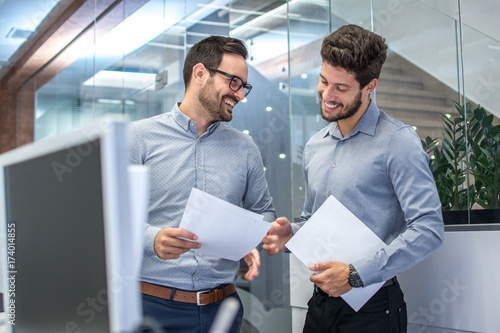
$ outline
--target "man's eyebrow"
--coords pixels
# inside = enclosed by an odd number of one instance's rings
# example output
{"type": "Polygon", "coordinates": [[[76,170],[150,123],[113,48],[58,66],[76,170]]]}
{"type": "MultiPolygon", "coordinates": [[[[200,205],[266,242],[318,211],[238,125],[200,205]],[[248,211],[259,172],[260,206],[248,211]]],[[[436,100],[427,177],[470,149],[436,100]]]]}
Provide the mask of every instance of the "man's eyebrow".
{"type": "MultiPolygon", "coordinates": [[[[342,86],[348,88],[352,87],[348,84],[344,83],[332,83],[338,86],[342,86]]],[[[322,79],[326,81],[328,81],[321,73],[319,74],[322,79]]]]}

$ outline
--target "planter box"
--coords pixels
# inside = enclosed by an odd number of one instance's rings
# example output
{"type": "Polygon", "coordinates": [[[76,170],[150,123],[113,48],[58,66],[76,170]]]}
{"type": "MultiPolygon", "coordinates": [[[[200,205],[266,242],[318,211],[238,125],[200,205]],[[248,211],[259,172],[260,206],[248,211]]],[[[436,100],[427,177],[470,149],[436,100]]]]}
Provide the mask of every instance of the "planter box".
{"type": "MultiPolygon", "coordinates": [[[[495,209],[474,209],[470,210],[470,224],[483,224],[500,223],[500,207],[495,209]]],[[[469,224],[468,217],[468,210],[453,210],[451,211],[442,211],[444,223],[446,225],[469,224]]]]}

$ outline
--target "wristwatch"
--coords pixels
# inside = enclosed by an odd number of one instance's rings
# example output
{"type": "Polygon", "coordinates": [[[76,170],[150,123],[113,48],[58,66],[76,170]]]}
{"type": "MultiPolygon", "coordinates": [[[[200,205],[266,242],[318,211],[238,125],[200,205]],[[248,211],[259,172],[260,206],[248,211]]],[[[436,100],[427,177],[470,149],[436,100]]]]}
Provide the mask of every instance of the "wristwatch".
{"type": "Polygon", "coordinates": [[[351,287],[355,288],[359,288],[364,286],[362,281],[358,273],[355,269],[352,264],[349,264],[349,275],[348,282],[351,287]]]}

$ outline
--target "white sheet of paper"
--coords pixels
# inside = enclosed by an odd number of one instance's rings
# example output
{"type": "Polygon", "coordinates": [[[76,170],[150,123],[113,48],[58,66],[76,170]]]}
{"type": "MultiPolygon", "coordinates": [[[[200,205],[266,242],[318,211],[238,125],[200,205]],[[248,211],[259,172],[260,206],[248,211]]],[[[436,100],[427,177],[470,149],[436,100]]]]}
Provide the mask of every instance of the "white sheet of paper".
{"type": "MultiPolygon", "coordinates": [[[[329,196],[323,204],[287,243],[286,247],[308,267],[312,264],[330,261],[337,261],[349,264],[375,252],[385,246],[384,242],[333,196],[329,196]]],[[[385,282],[381,282],[362,288],[355,288],[341,296],[356,312],[380,289],[385,282]]]]}
{"type": "Polygon", "coordinates": [[[237,261],[246,255],[260,243],[270,228],[271,224],[263,220],[263,216],[244,209],[213,196],[193,187],[184,212],[179,227],[189,231],[198,236],[197,242],[201,244],[200,248],[193,251],[221,258],[237,261]]]}

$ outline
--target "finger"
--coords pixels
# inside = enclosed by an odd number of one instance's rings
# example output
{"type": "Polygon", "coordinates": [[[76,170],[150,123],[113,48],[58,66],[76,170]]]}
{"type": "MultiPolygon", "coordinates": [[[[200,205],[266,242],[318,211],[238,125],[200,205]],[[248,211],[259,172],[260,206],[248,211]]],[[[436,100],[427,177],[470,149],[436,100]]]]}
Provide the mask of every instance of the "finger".
{"type": "Polygon", "coordinates": [[[322,271],[327,269],[328,268],[326,264],[327,263],[318,263],[314,264],[311,264],[309,267],[310,270],[313,271],[322,271]]]}
{"type": "Polygon", "coordinates": [[[281,226],[282,226],[286,225],[290,223],[286,217],[281,217],[277,218],[275,222],[281,226]]]}
{"type": "Polygon", "coordinates": [[[244,259],[246,263],[249,267],[253,265],[254,266],[260,267],[260,254],[258,250],[256,249],[254,249],[244,257],[244,259]]]}
{"type": "Polygon", "coordinates": [[[174,239],[174,241],[169,245],[183,249],[188,249],[186,250],[193,249],[197,249],[201,247],[201,244],[199,243],[186,240],[178,239],[174,239]]]}
{"type": "Polygon", "coordinates": [[[186,250],[200,248],[201,244],[199,243],[181,239],[173,237],[162,237],[160,240],[160,245],[165,248],[178,248],[184,250],[186,250]]]}
{"type": "Polygon", "coordinates": [[[254,259],[253,249],[251,252],[244,256],[244,258],[243,258],[245,262],[248,266],[250,266],[254,259]]]}
{"type": "Polygon", "coordinates": [[[272,235],[278,232],[278,231],[280,227],[281,226],[277,223],[276,222],[272,222],[271,226],[267,233],[266,232],[266,236],[272,235]]]}
{"type": "Polygon", "coordinates": [[[249,266],[249,268],[247,272],[244,277],[247,281],[251,281],[257,277],[259,273],[259,266],[257,265],[251,265],[253,266],[249,266]]]}
{"type": "Polygon", "coordinates": [[[256,249],[255,249],[250,253],[252,253],[253,261],[254,261],[253,264],[257,266],[258,269],[260,266],[260,254],[258,250],[256,249]]]}
{"type": "Polygon", "coordinates": [[[179,228],[171,228],[169,232],[169,236],[179,238],[183,238],[196,241],[198,238],[196,235],[186,230],[179,228]]]}
{"type": "Polygon", "coordinates": [[[261,263],[260,258],[260,254],[259,256],[255,258],[254,265],[256,265],[257,268],[259,268],[261,263]]]}
{"type": "Polygon", "coordinates": [[[266,244],[270,244],[275,243],[278,239],[278,237],[273,235],[268,235],[263,238],[263,243],[266,244]]]}
{"type": "Polygon", "coordinates": [[[170,246],[160,246],[159,248],[159,252],[165,254],[174,254],[179,255],[187,252],[191,249],[189,248],[185,248],[170,246]]]}
{"type": "Polygon", "coordinates": [[[263,245],[263,249],[266,251],[268,251],[276,248],[277,246],[275,242],[270,242],[272,243],[264,243],[263,245]]]}
{"type": "Polygon", "coordinates": [[[267,251],[269,253],[267,254],[271,256],[275,255],[280,252],[279,249],[275,248],[273,248],[267,251]]]}
{"type": "Polygon", "coordinates": [[[321,273],[315,273],[310,276],[310,281],[318,285],[320,285],[323,281],[323,274],[321,273]]]}
{"type": "Polygon", "coordinates": [[[244,277],[247,281],[251,281],[256,277],[258,276],[260,265],[260,254],[258,250],[254,249],[244,257],[245,262],[248,266],[248,270],[244,277]]]}

